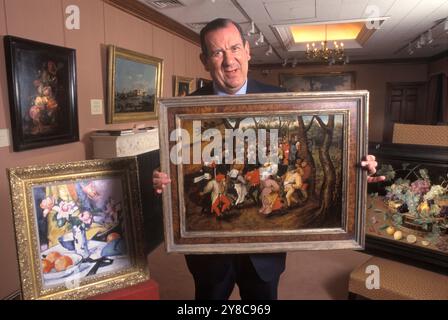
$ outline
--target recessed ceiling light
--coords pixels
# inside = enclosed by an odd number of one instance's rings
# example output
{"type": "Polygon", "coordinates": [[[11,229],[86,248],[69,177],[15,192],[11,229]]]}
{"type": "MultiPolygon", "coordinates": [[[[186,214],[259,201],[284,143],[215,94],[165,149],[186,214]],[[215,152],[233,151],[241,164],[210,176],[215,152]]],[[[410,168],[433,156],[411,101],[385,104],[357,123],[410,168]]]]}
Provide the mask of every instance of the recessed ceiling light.
{"type": "Polygon", "coordinates": [[[290,30],[292,34],[295,43],[300,43],[319,42],[327,40],[329,41],[340,40],[351,40],[356,39],[361,31],[365,24],[364,22],[354,22],[350,23],[327,24],[313,25],[296,25],[290,26],[290,30]]]}

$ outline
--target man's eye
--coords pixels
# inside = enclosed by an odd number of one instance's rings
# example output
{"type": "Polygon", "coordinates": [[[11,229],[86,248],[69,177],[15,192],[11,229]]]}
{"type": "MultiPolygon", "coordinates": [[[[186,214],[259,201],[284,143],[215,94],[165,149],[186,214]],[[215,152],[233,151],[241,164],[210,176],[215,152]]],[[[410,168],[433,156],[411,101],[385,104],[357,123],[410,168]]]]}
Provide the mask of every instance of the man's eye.
{"type": "Polygon", "coordinates": [[[216,51],[212,53],[212,57],[217,58],[222,56],[223,52],[221,51],[216,51]]]}

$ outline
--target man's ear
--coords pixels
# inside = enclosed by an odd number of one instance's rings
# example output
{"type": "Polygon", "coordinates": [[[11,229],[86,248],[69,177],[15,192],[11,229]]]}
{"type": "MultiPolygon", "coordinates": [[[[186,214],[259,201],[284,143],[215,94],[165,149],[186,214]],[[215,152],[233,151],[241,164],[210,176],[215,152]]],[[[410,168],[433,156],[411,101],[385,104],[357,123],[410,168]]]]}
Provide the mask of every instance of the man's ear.
{"type": "Polygon", "coordinates": [[[207,57],[202,53],[199,56],[199,57],[206,71],[208,72],[210,71],[208,67],[207,57]]]}

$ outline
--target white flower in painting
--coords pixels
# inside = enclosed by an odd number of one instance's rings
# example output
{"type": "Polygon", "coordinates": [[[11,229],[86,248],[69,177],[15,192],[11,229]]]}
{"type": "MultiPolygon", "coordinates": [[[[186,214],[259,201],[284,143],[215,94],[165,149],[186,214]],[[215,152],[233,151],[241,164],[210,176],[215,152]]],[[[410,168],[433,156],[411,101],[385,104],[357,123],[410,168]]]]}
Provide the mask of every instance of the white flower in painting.
{"type": "Polygon", "coordinates": [[[65,201],[61,201],[58,206],[53,207],[53,208],[57,213],[57,219],[62,219],[64,218],[68,220],[70,216],[72,216],[74,212],[78,210],[78,208],[75,203],[74,201],[67,202],[65,201]]]}

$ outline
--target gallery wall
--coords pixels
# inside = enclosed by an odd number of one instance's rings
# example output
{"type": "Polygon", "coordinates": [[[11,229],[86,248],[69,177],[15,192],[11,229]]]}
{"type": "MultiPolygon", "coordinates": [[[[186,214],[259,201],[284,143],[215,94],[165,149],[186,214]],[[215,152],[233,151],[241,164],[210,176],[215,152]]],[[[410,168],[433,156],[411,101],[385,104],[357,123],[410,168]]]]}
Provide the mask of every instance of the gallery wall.
{"type": "MultiPolygon", "coordinates": [[[[100,0],[0,0],[0,68],[0,129],[11,129],[3,41],[3,35],[11,35],[76,49],[77,61],[77,89],[80,142],[19,152],[12,152],[12,146],[0,148],[0,202],[2,209],[0,213],[0,251],[2,258],[2,264],[0,276],[0,299],[19,288],[19,278],[11,207],[9,197],[9,189],[6,168],[12,167],[82,160],[92,158],[92,146],[89,140],[89,134],[92,130],[110,128],[125,128],[134,124],[106,125],[104,115],[90,115],[90,99],[102,99],[106,104],[106,45],[110,44],[164,59],[163,88],[163,97],[172,97],[172,75],[209,78],[198,58],[200,51],[199,46],[126,13],[100,0]],[[80,10],[80,30],[65,29],[65,8],[69,5],[77,5],[80,10]]],[[[135,124],[157,125],[155,121],[135,124]]]]}
{"type": "MultiPolygon", "coordinates": [[[[415,82],[428,80],[428,64],[424,62],[416,63],[401,62],[389,63],[382,62],[378,63],[361,64],[351,63],[347,65],[329,66],[298,66],[295,68],[261,68],[254,69],[251,73],[252,77],[264,82],[279,86],[279,74],[284,73],[295,73],[299,74],[310,73],[350,72],[355,72],[355,89],[360,90],[367,90],[370,92],[369,111],[369,141],[382,141],[383,131],[383,123],[386,101],[386,82],[415,82]]],[[[434,64],[434,69],[438,69],[440,66],[434,64]]]]}
{"type": "Polygon", "coordinates": [[[432,62],[429,65],[428,71],[429,75],[430,76],[434,74],[441,73],[441,72],[448,76],[448,54],[445,54],[445,57],[443,57],[432,62]]]}

